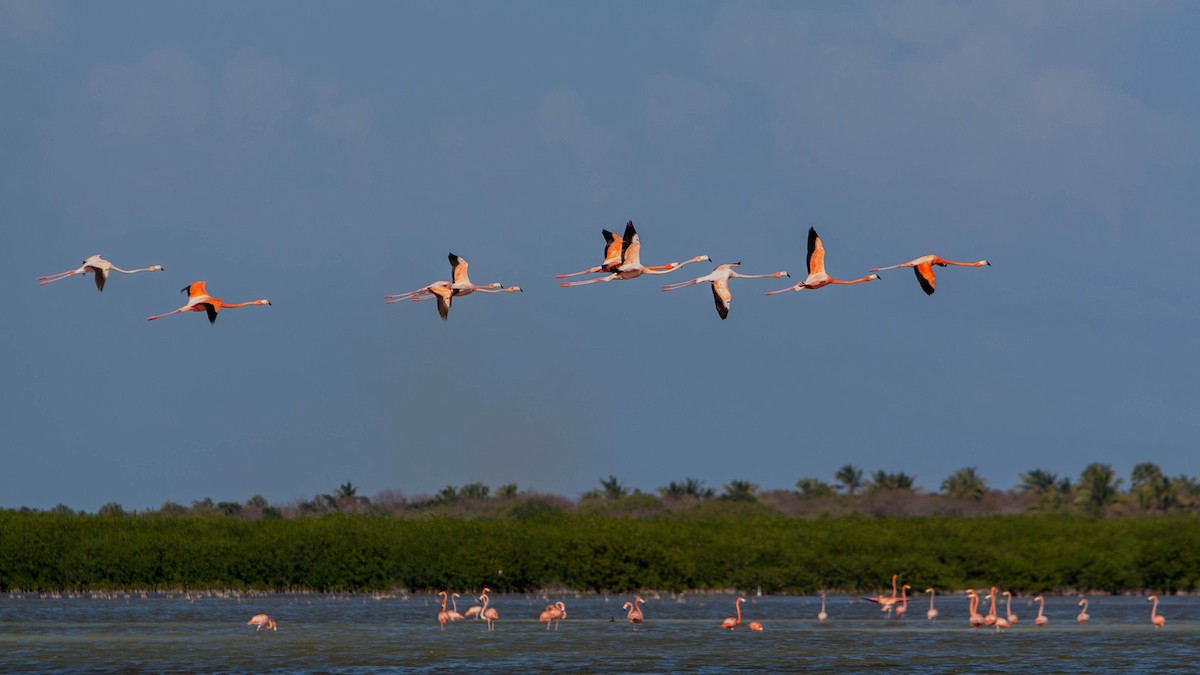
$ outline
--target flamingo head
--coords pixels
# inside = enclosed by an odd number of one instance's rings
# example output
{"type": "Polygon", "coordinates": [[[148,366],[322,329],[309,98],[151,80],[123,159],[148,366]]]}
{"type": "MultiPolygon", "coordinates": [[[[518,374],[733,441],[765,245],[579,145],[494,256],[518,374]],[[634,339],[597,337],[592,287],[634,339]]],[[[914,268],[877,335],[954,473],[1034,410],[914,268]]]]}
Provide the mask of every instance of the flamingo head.
{"type": "Polygon", "coordinates": [[[867,277],[870,280],[877,280],[881,279],[880,275],[877,274],[877,273],[873,273],[867,277]]]}
{"type": "Polygon", "coordinates": [[[711,261],[711,258],[707,255],[700,255],[692,259],[692,262],[698,262],[711,261]]]}
{"type": "Polygon", "coordinates": [[[507,289],[510,292],[523,292],[523,289],[519,286],[512,286],[507,289]]]}
{"type": "Polygon", "coordinates": [[[933,593],[934,591],[934,589],[932,588],[928,588],[923,592],[928,593],[933,593]]]}
{"type": "Polygon", "coordinates": [[[1152,595],[1147,598],[1147,601],[1153,601],[1158,600],[1158,597],[1156,595],[1152,595]]]}
{"type": "Polygon", "coordinates": [[[1086,598],[1079,600],[1078,606],[1086,606],[1088,602],[1086,598]]]}
{"type": "Polygon", "coordinates": [[[784,277],[792,278],[789,272],[785,271],[780,271],[782,272],[778,272],[773,275],[777,278],[784,277]]]}
{"type": "Polygon", "coordinates": [[[630,602],[627,601],[623,603],[622,608],[626,610],[631,608],[632,606],[630,602]]]}
{"type": "Polygon", "coordinates": [[[1044,603],[1044,599],[1043,596],[1039,595],[1035,597],[1034,596],[1033,601],[1043,601],[1044,603]]]}
{"type": "Polygon", "coordinates": [[[986,260],[982,260],[977,263],[978,266],[991,266],[990,262],[986,260]]]}
{"type": "Polygon", "coordinates": [[[152,271],[164,271],[164,267],[161,265],[154,265],[149,269],[152,271]]]}

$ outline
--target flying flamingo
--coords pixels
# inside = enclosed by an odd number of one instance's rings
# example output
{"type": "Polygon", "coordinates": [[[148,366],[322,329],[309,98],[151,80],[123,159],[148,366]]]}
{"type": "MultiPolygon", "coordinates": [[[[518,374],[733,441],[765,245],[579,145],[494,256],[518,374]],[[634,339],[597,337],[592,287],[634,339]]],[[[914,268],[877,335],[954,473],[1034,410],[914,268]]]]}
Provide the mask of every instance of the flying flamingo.
{"type": "Polygon", "coordinates": [[[1006,596],[1006,609],[1007,619],[1010,624],[1015,624],[1019,621],[1017,615],[1013,614],[1011,610],[1011,592],[1006,591],[1001,594],[1006,596]]]}
{"type": "Polygon", "coordinates": [[[277,622],[266,614],[259,613],[248,620],[246,625],[256,625],[256,632],[264,628],[271,630],[277,630],[277,622]]]}
{"type": "Polygon", "coordinates": [[[817,616],[819,622],[823,622],[827,620],[828,616],[826,612],[826,595],[825,591],[821,591],[821,608],[819,613],[817,616]]]}
{"type": "Polygon", "coordinates": [[[44,285],[76,275],[94,273],[94,279],[97,289],[102,293],[110,271],[120,272],[126,274],[133,274],[143,272],[163,271],[163,265],[155,265],[144,268],[129,270],[122,269],[102,258],[100,254],[95,254],[84,260],[79,268],[53,275],[43,276],[38,278],[39,285],[44,285]]]}
{"type": "Polygon", "coordinates": [[[788,272],[782,271],[770,274],[754,275],[743,275],[732,269],[741,265],[741,262],[720,265],[709,274],[692,280],[663,286],[662,291],[669,291],[705,282],[710,282],[717,313],[723,321],[729,314],[732,296],[729,286],[729,278],[779,278],[785,276],[791,277],[788,272]]]}
{"type": "Polygon", "coordinates": [[[479,613],[479,617],[487,622],[488,626],[488,631],[494,631],[493,622],[499,619],[499,616],[497,610],[488,606],[490,599],[485,591],[480,598],[484,603],[479,613]]]}
{"type": "Polygon", "coordinates": [[[913,268],[918,282],[927,295],[932,295],[935,291],[936,282],[933,267],[937,266],[944,267],[949,265],[975,267],[990,266],[990,262],[986,260],[981,260],[973,263],[949,261],[932,254],[930,254],[893,266],[877,268],[871,268],[871,272],[907,267],[913,268]]]}
{"type": "Polygon", "coordinates": [[[1147,598],[1148,601],[1153,601],[1153,604],[1151,616],[1151,621],[1156,628],[1161,628],[1165,626],[1165,618],[1163,615],[1157,614],[1157,608],[1159,600],[1157,595],[1152,595],[1147,598]]]}
{"type": "Polygon", "coordinates": [[[1087,624],[1090,619],[1090,615],[1087,613],[1088,603],[1087,599],[1083,597],[1078,604],[1083,607],[1077,618],[1078,623],[1083,624],[1087,624]]]}
{"type": "Polygon", "coordinates": [[[451,252],[448,256],[452,272],[452,281],[440,280],[411,292],[385,296],[385,304],[391,304],[406,300],[419,301],[436,297],[438,313],[443,320],[447,320],[453,298],[469,295],[474,292],[499,293],[522,292],[521,286],[514,286],[505,288],[498,282],[482,285],[476,285],[470,281],[468,271],[469,264],[465,259],[451,252]]]}
{"type": "Polygon", "coordinates": [[[763,625],[758,621],[748,623],[748,627],[750,631],[763,631],[763,625]]]}
{"type": "Polygon", "coordinates": [[[930,620],[935,620],[938,615],[938,610],[934,606],[935,590],[932,588],[928,588],[924,591],[930,594],[930,606],[927,612],[927,618],[930,620]]]}
{"type": "Polygon", "coordinates": [[[631,221],[627,224],[623,240],[622,260],[620,265],[613,271],[604,276],[582,281],[561,283],[560,287],[570,287],[619,280],[627,280],[636,278],[646,274],[667,274],[685,265],[710,260],[709,256],[705,255],[698,256],[682,262],[673,262],[665,265],[651,266],[643,265],[640,260],[640,239],[631,221]]]}
{"type": "MultiPolygon", "coordinates": [[[[583,271],[573,273],[557,275],[555,278],[559,279],[594,273],[611,273],[616,272],[622,261],[622,255],[624,247],[624,239],[614,233],[604,229],[602,233],[606,243],[604,253],[604,260],[600,266],[593,267],[583,271]]],[[[633,226],[631,221],[627,227],[627,231],[633,226]]]]}
{"type": "Polygon", "coordinates": [[[1048,618],[1043,614],[1044,604],[1044,600],[1043,596],[1039,595],[1034,598],[1034,600],[1039,602],[1039,607],[1038,614],[1034,621],[1035,626],[1039,627],[1044,626],[1048,623],[1048,618]]]}
{"type": "Polygon", "coordinates": [[[805,280],[788,288],[767,292],[766,295],[772,295],[789,291],[798,291],[806,289],[818,289],[831,284],[844,285],[861,283],[879,279],[879,275],[874,273],[861,278],[847,281],[835,279],[826,274],[824,259],[825,252],[821,238],[811,226],[808,234],[807,255],[807,263],[808,275],[805,280]]]}
{"type": "Polygon", "coordinates": [[[461,596],[457,593],[453,593],[451,597],[452,608],[448,613],[448,617],[450,621],[454,621],[463,620],[465,617],[456,610],[456,598],[461,596]]]}
{"type": "Polygon", "coordinates": [[[640,603],[644,603],[646,601],[638,596],[635,596],[635,602],[631,603],[627,601],[622,605],[622,609],[627,609],[627,620],[632,623],[639,624],[643,622],[644,618],[643,613],[640,609],[640,603]]]}
{"type": "Polygon", "coordinates": [[[735,627],[741,623],[741,617],[740,604],[745,602],[745,598],[739,596],[735,602],[736,617],[728,617],[724,619],[720,627],[728,629],[732,631],[735,627]]]}
{"type": "Polygon", "coordinates": [[[180,291],[189,294],[188,303],[180,308],[164,314],[148,317],[147,321],[151,321],[182,312],[191,311],[199,312],[206,311],[210,324],[214,324],[218,314],[222,309],[235,308],[254,305],[272,305],[269,300],[264,299],[232,304],[223,302],[220,298],[212,297],[207,294],[204,281],[196,281],[180,291]]]}
{"type": "Polygon", "coordinates": [[[449,614],[446,608],[448,595],[447,592],[444,591],[437,593],[442,597],[441,602],[441,611],[438,613],[437,618],[442,629],[444,632],[445,625],[450,619],[449,614]]]}

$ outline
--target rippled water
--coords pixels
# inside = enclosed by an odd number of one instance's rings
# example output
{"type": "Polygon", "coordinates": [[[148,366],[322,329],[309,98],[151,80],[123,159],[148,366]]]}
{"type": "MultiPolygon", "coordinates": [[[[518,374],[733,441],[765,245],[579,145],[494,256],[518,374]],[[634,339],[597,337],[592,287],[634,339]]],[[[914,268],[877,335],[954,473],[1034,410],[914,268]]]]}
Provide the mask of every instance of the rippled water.
{"type": "Polygon", "coordinates": [[[743,622],[762,621],[764,632],[720,630],[720,619],[733,614],[733,595],[646,596],[645,623],[635,627],[624,621],[623,596],[549,596],[567,603],[568,617],[554,633],[535,620],[547,599],[530,595],[495,596],[492,603],[502,617],[490,634],[482,621],[468,620],[439,629],[437,597],[423,595],[403,597],[281,595],[235,598],[130,595],[108,599],[25,596],[0,596],[0,672],[243,672],[247,671],[428,672],[480,667],[496,672],[514,671],[692,673],[815,671],[819,672],[1032,673],[1198,672],[1200,658],[1200,598],[1167,598],[1159,605],[1168,627],[1157,631],[1149,622],[1150,604],[1140,597],[1091,597],[1091,624],[1077,626],[1075,598],[1048,598],[1046,612],[1051,624],[1040,629],[1031,625],[1037,606],[1023,598],[1012,607],[1021,621],[1003,634],[967,626],[964,596],[938,597],[941,616],[935,623],[924,619],[928,601],[915,603],[905,619],[885,619],[877,606],[846,597],[829,597],[827,623],[816,622],[819,597],[751,597],[743,606],[743,622]],[[278,619],[278,632],[256,632],[245,620],[262,611],[278,619]]]}

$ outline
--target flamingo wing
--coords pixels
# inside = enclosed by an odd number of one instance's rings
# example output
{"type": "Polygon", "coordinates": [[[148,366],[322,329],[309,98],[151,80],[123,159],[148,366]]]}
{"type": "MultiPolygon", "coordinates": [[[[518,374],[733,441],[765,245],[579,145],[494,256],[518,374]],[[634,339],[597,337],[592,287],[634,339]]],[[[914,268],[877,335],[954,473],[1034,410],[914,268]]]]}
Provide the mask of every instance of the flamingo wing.
{"type": "Polygon", "coordinates": [[[717,312],[722,320],[726,319],[730,310],[732,296],[727,279],[719,279],[713,281],[711,284],[714,301],[717,312]]]}
{"type": "Polygon", "coordinates": [[[933,269],[933,261],[918,264],[913,267],[917,279],[922,289],[929,295],[934,294],[936,285],[935,275],[933,269]]]}
{"type": "Polygon", "coordinates": [[[101,292],[103,292],[107,277],[107,271],[100,268],[90,267],[90,268],[94,273],[94,279],[97,289],[101,292]]]}
{"type": "Polygon", "coordinates": [[[601,267],[615,267],[620,265],[622,260],[622,253],[624,246],[624,240],[614,233],[607,230],[602,230],[606,243],[603,263],[601,267]]]}
{"type": "Polygon", "coordinates": [[[634,228],[632,221],[628,221],[623,239],[622,260],[622,265],[640,265],[640,238],[634,228]]]}
{"type": "Polygon", "coordinates": [[[430,286],[427,290],[436,296],[437,302],[437,309],[440,317],[444,320],[448,320],[448,316],[452,302],[453,293],[453,289],[447,286],[437,285],[430,286]]]}
{"type": "Polygon", "coordinates": [[[809,274],[825,274],[824,255],[824,249],[822,241],[818,234],[815,232],[815,228],[810,227],[808,235],[807,252],[807,265],[809,274]]]}
{"type": "Polygon", "coordinates": [[[204,307],[211,325],[214,324],[218,314],[219,308],[215,305],[211,303],[202,303],[198,306],[204,307]]]}
{"type": "Polygon", "coordinates": [[[468,264],[466,260],[461,257],[454,254],[450,253],[448,257],[452,268],[452,275],[453,283],[458,284],[465,283],[469,283],[468,271],[468,264]]]}
{"type": "Polygon", "coordinates": [[[182,289],[181,292],[187,293],[190,299],[194,297],[205,296],[207,295],[206,288],[206,281],[196,281],[182,289]]]}

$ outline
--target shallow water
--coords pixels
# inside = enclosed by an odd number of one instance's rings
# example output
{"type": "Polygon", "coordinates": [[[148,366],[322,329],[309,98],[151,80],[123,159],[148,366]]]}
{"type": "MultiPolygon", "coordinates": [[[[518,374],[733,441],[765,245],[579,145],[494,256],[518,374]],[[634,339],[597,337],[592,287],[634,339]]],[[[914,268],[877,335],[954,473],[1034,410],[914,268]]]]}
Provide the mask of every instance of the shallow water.
{"type": "Polygon", "coordinates": [[[490,634],[481,620],[458,621],[441,630],[435,618],[440,607],[436,596],[272,595],[250,597],[118,596],[109,598],[0,595],[0,672],[241,672],[252,671],[397,672],[414,673],[485,667],[494,672],[525,671],[667,673],[784,672],[877,672],[885,669],[918,673],[1038,673],[1197,672],[1200,652],[1200,597],[1165,598],[1158,610],[1167,617],[1167,627],[1157,631],[1149,622],[1150,604],[1141,597],[1091,597],[1091,624],[1078,626],[1075,598],[1048,598],[1046,611],[1051,623],[1042,629],[1031,625],[1038,606],[1023,598],[1013,604],[1019,623],[1003,633],[967,626],[965,596],[939,597],[939,620],[926,621],[927,600],[915,603],[905,619],[886,619],[877,606],[844,596],[828,598],[829,621],[818,623],[819,597],[750,597],[743,607],[743,626],[732,632],[719,629],[721,619],[733,614],[733,595],[646,596],[645,623],[635,627],[625,621],[621,605],[628,596],[549,596],[567,603],[568,617],[554,633],[535,620],[548,600],[534,595],[503,595],[492,597],[501,619],[490,634]],[[256,631],[245,620],[262,611],[278,619],[278,632],[256,631]],[[762,621],[766,630],[752,633],[744,626],[751,621],[762,621]]]}

